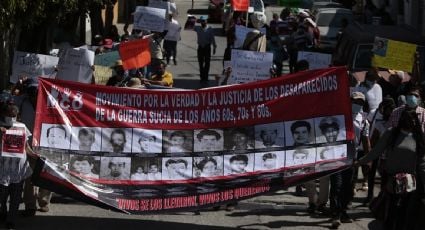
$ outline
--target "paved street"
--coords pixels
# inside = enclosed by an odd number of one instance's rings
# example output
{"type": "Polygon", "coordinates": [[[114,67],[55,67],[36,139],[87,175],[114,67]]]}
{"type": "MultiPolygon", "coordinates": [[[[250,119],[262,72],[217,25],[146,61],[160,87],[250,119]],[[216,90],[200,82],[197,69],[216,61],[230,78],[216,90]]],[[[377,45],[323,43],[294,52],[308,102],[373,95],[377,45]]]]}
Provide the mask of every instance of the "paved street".
{"type": "MultiPolygon", "coordinates": [[[[294,188],[291,188],[287,191],[280,191],[276,193],[247,200],[241,201],[234,212],[206,210],[201,211],[201,215],[196,215],[191,212],[173,213],[157,215],[128,215],[114,212],[87,205],[59,195],[54,195],[49,213],[37,213],[36,217],[26,218],[21,217],[17,223],[17,229],[46,230],[69,230],[74,229],[83,230],[87,229],[94,230],[157,229],[177,230],[178,229],[191,230],[214,229],[218,230],[233,229],[329,229],[330,223],[329,218],[321,216],[309,216],[306,212],[308,198],[293,196],[294,188]]],[[[175,87],[196,89],[200,87],[198,65],[196,55],[196,34],[192,31],[182,31],[182,40],[178,44],[178,66],[171,64],[167,69],[173,73],[175,80],[175,87]]],[[[349,213],[355,222],[351,224],[343,224],[340,229],[365,229],[380,230],[380,224],[373,219],[368,209],[360,206],[361,199],[367,194],[363,192],[358,192],[349,213]]],[[[219,74],[222,69],[222,58],[225,46],[225,37],[220,34],[221,24],[209,24],[216,28],[216,40],[218,45],[217,54],[212,57],[210,76],[210,86],[214,85],[214,74],[219,74]]],[[[183,26],[191,4],[191,0],[177,0],[180,14],[178,20],[183,26]]],[[[190,11],[200,15],[205,13],[208,5],[208,0],[195,0],[195,9],[190,11]]],[[[269,7],[267,11],[269,21],[273,12],[280,12],[281,8],[269,7]]]]}

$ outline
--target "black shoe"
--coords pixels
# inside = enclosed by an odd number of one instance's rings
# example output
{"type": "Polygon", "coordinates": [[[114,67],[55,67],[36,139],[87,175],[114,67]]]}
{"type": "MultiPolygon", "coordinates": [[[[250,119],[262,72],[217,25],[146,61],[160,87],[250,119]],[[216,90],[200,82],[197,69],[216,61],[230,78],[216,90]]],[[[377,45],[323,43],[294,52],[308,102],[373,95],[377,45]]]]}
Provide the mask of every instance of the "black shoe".
{"type": "Polygon", "coordinates": [[[36,209],[25,209],[23,212],[23,216],[26,217],[31,217],[35,216],[36,212],[36,209]]]}
{"type": "Polygon", "coordinates": [[[307,208],[307,212],[310,214],[314,214],[316,209],[316,205],[313,203],[309,203],[309,207],[307,208]]]}
{"type": "Polygon", "coordinates": [[[195,210],[194,215],[201,215],[200,211],[196,211],[195,210]]]}
{"type": "Polygon", "coordinates": [[[12,222],[7,222],[6,225],[6,229],[9,230],[14,230],[15,228],[15,224],[12,222]]]}
{"type": "Polygon", "coordinates": [[[343,212],[341,215],[340,219],[342,223],[352,223],[353,221],[346,212],[343,212]]]}
{"type": "Polygon", "coordinates": [[[177,61],[174,59],[173,58],[174,64],[175,65],[177,65],[177,61]]]}

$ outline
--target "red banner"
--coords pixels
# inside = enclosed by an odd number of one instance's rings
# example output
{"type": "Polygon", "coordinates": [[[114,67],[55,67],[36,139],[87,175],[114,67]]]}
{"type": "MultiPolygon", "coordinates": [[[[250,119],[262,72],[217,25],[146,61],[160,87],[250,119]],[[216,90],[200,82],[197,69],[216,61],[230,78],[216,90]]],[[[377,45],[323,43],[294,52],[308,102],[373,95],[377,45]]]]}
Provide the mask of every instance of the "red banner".
{"type": "Polygon", "coordinates": [[[150,63],[151,59],[149,41],[149,39],[140,39],[136,40],[127,42],[124,42],[120,44],[119,49],[120,56],[123,62],[123,68],[127,70],[129,69],[133,69],[143,67],[150,63]]]}
{"type": "Polygon", "coordinates": [[[352,163],[354,144],[348,79],[345,68],[330,68],[321,70],[304,72],[260,82],[199,90],[134,90],[126,88],[118,88],[47,79],[40,80],[36,120],[33,143],[41,155],[46,158],[46,165],[39,175],[39,183],[77,197],[84,198],[122,210],[134,213],[182,209],[197,209],[205,206],[221,204],[262,194],[316,178],[345,167],[352,163]]]}
{"type": "Polygon", "coordinates": [[[250,1],[248,0],[232,0],[231,3],[233,7],[233,10],[236,11],[243,11],[247,12],[250,4],[250,1]]]}

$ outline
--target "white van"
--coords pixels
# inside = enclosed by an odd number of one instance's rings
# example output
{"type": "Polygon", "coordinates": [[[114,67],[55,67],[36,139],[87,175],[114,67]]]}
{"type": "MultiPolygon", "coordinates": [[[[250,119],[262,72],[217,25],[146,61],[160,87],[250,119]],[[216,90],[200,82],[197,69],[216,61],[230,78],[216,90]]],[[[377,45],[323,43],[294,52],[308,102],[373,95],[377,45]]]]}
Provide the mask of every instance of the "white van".
{"type": "Polygon", "coordinates": [[[318,48],[331,51],[336,47],[337,39],[337,35],[341,28],[342,29],[344,18],[349,25],[353,20],[353,14],[351,10],[343,8],[323,8],[318,10],[316,16],[315,14],[316,19],[316,23],[319,29],[320,33],[320,44],[318,48]]]}

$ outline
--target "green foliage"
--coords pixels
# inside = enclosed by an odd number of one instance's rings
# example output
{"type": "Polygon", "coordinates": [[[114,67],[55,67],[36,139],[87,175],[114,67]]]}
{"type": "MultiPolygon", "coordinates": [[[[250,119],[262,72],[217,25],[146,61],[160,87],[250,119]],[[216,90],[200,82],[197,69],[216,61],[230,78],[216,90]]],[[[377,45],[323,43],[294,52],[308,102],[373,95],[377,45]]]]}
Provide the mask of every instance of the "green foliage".
{"type": "Polygon", "coordinates": [[[0,3],[0,31],[6,31],[13,28],[18,23],[27,27],[31,27],[37,25],[41,25],[47,21],[54,20],[58,22],[70,15],[74,15],[88,12],[89,8],[92,4],[103,4],[101,0],[2,0],[0,3]]]}

